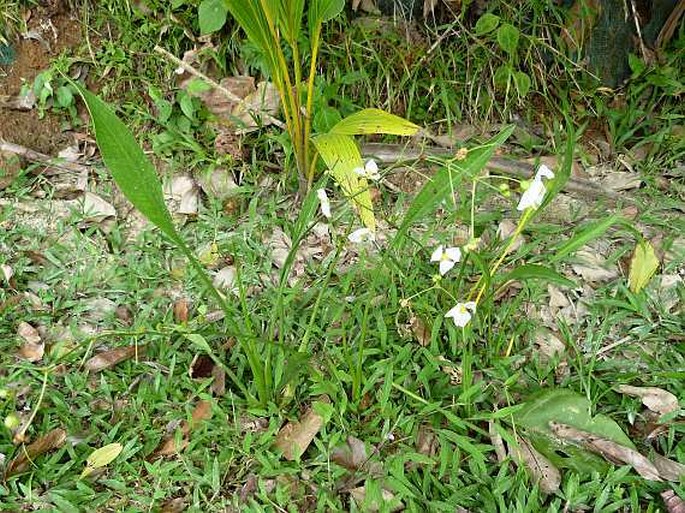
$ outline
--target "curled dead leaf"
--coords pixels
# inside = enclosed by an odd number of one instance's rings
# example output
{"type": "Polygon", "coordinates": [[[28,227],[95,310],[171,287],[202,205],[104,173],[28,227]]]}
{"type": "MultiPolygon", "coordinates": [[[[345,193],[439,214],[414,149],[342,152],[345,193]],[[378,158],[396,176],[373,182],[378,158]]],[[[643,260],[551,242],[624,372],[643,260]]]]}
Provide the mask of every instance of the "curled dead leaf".
{"type": "Polygon", "coordinates": [[[668,481],[677,482],[685,478],[685,465],[665,457],[657,453],[652,453],[649,458],[650,460],[658,470],[661,477],[668,481]]]}
{"type": "MultiPolygon", "coordinates": [[[[323,425],[324,421],[320,415],[310,408],[301,418],[299,421],[289,422],[283,426],[276,437],[275,446],[282,451],[284,457],[291,461],[296,459],[305,452],[323,425]]],[[[330,400],[327,396],[323,396],[321,401],[328,403],[330,400]]]]}
{"type": "Polygon", "coordinates": [[[98,372],[112,367],[124,361],[134,357],[138,358],[146,353],[147,347],[146,345],[131,345],[133,346],[120,347],[98,353],[98,354],[92,357],[86,362],[85,367],[89,372],[98,372]]]}
{"type": "Polygon", "coordinates": [[[661,496],[664,501],[668,513],[685,513],[685,501],[681,498],[672,490],[667,490],[663,492],[662,491],[661,496]]]}
{"type": "Polygon", "coordinates": [[[20,447],[16,456],[8,465],[5,473],[5,477],[9,477],[26,471],[30,465],[34,463],[36,458],[46,453],[56,449],[62,446],[66,440],[67,436],[66,431],[60,428],[56,428],[26,447],[20,447]]]}
{"type": "Polygon", "coordinates": [[[38,331],[28,323],[21,321],[17,329],[17,334],[24,342],[19,351],[19,356],[24,359],[30,362],[36,362],[41,360],[44,354],[44,344],[38,331]]]}
{"type": "Polygon", "coordinates": [[[652,411],[661,415],[673,412],[679,410],[679,402],[677,397],[672,393],[656,387],[640,387],[625,385],[621,385],[615,388],[619,392],[628,395],[641,398],[644,405],[652,411]]]}
{"type": "Polygon", "coordinates": [[[564,424],[550,422],[550,428],[553,434],[561,439],[571,441],[579,444],[589,451],[597,453],[613,463],[631,465],[640,475],[646,479],[654,481],[662,481],[658,470],[653,463],[644,456],[632,448],[626,447],[612,441],[564,424]]]}
{"type": "Polygon", "coordinates": [[[176,454],[180,452],[187,447],[190,441],[190,433],[203,421],[211,418],[211,410],[212,404],[210,401],[200,400],[193,411],[190,422],[183,420],[179,423],[176,432],[163,438],[158,446],[148,458],[149,462],[160,458],[176,454]]]}

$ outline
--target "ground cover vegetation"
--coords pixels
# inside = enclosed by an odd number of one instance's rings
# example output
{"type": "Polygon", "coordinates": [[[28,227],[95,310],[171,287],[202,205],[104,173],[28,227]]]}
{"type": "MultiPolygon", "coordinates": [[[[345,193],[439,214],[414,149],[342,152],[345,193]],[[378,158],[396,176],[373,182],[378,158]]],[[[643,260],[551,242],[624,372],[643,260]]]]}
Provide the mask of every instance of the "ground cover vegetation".
{"type": "MultiPolygon", "coordinates": [[[[229,0],[127,2],[108,0],[87,5],[79,2],[0,2],[6,25],[0,27],[0,409],[0,510],[12,511],[681,511],[685,508],[683,426],[685,203],[682,85],[685,30],[677,17],[655,43],[625,54],[630,76],[612,89],[601,83],[587,53],[597,4],[424,2],[423,17],[403,8],[382,16],[383,2],[229,0]]],[[[635,4],[626,18],[641,26],[635,4]]]]}

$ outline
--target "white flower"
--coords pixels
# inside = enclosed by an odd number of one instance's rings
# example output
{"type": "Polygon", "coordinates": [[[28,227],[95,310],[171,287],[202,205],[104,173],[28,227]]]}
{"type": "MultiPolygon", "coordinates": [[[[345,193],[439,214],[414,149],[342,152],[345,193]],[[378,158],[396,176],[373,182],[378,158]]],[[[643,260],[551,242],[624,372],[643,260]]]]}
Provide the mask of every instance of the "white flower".
{"type": "Polygon", "coordinates": [[[354,231],[348,235],[348,240],[353,243],[360,243],[370,241],[375,241],[375,233],[368,228],[364,227],[358,229],[354,231]]]}
{"type": "Polygon", "coordinates": [[[457,247],[451,247],[445,248],[441,245],[431,254],[431,262],[439,262],[439,270],[441,275],[444,276],[461,258],[461,250],[457,247]]]}
{"type": "Polygon", "coordinates": [[[476,310],[476,303],[472,301],[464,303],[459,303],[445,314],[445,318],[452,318],[456,326],[463,328],[469,323],[476,310]]]}
{"type": "Polygon", "coordinates": [[[536,209],[540,207],[543,201],[546,190],[541,178],[554,179],[554,173],[548,167],[543,164],[537,171],[533,180],[530,184],[528,188],[523,194],[517,207],[518,211],[523,211],[528,208],[532,208],[536,209]]]}
{"type": "Polygon", "coordinates": [[[381,176],[379,173],[378,167],[374,160],[370,159],[365,164],[364,168],[360,167],[355,168],[354,172],[361,177],[375,181],[380,180],[381,176]]]}
{"type": "Polygon", "coordinates": [[[331,218],[331,211],[329,199],[327,195],[325,190],[322,188],[316,191],[318,198],[320,202],[320,207],[323,215],[327,218],[331,218]]]}

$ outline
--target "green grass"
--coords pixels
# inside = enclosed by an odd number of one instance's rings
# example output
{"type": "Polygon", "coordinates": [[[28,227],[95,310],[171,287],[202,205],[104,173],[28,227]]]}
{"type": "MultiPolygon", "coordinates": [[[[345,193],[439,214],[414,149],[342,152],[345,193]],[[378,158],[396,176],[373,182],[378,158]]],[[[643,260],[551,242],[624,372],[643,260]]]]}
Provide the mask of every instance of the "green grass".
{"type": "MultiPolygon", "coordinates": [[[[274,136],[251,137],[252,157],[240,170],[244,180],[238,213],[225,214],[220,202],[208,199],[181,231],[193,249],[216,244],[220,258],[239,268],[242,291],[228,295],[235,318],[252,329],[273,360],[272,401],[255,406],[227,376],[225,395],[213,397],[209,380],[189,377],[193,358],[202,352],[184,334],[201,334],[219,360],[254,394],[254,380],[245,357],[226,333],[225,323],[205,320],[217,306],[176,251],[153,229],[130,242],[120,224],[106,235],[95,227],[82,228],[77,212],[66,216],[46,230],[22,221],[10,201],[31,202],[31,177],[24,176],[1,194],[0,264],[10,264],[16,275],[0,289],[0,416],[35,416],[27,434],[31,441],[60,426],[69,435],[65,445],[32,461],[27,471],[0,483],[0,509],[55,511],[161,511],[164,502],[179,497],[189,511],[370,511],[351,500],[349,490],[364,484],[372,502],[384,486],[411,511],[616,511],[666,511],[659,494],[671,487],[683,497],[683,484],[646,481],[628,467],[608,465],[600,473],[564,471],[560,490],[547,497],[524,469],[497,460],[487,421],[493,421],[505,435],[518,432],[513,415],[496,413],[519,404],[543,389],[570,389],[590,399],[594,410],[617,422],[643,454],[650,449],[685,464],[684,425],[674,417],[654,440],[645,440],[652,419],[638,400],[616,393],[618,383],[662,387],[682,399],[684,392],[683,285],[673,291],[680,303],[669,310],[655,292],[655,280],[639,295],[627,290],[627,263],[639,233],[662,236],[662,248],[669,251],[683,234],[683,196],[655,188],[661,171],[682,162],[682,150],[671,133],[679,115],[668,96],[650,96],[662,109],[651,136],[635,127],[643,118],[617,109],[610,125],[616,148],[650,142],[649,158],[638,165],[649,186],[631,195],[638,206],[638,218],[603,235],[609,261],[623,265],[623,275],[595,288],[579,323],[555,322],[557,335],[567,349],[546,362],[533,342],[542,322],[529,312],[549,304],[547,282],[531,279],[497,297],[487,293],[471,326],[463,332],[442,316],[502,251],[494,232],[502,219],[518,219],[513,198],[492,202],[493,190],[478,186],[473,219],[469,180],[455,183],[459,197],[420,221],[403,249],[352,249],[344,236],[355,221],[351,209],[335,198],[333,236],[321,259],[306,259],[298,282],[281,286],[266,241],[276,226],[292,236],[299,229],[292,179],[272,176],[273,187],[261,187],[270,164],[284,160],[274,136]],[[298,419],[323,394],[330,399],[322,429],[298,461],[286,461],[273,446],[276,435],[285,421],[298,419]],[[429,256],[436,245],[461,238],[472,222],[484,245],[438,283],[429,256]],[[151,461],[155,447],[183,421],[189,421],[199,400],[211,400],[212,416],[193,427],[186,448],[175,455],[151,461]],[[17,325],[22,321],[46,328],[50,342],[41,363],[19,360],[17,325]],[[96,351],[137,344],[147,346],[146,353],[99,373],[88,373],[83,365],[96,351]],[[101,472],[83,480],[78,478],[91,451],[116,441],[124,451],[101,472]],[[351,436],[366,443],[366,459],[352,471],[333,461],[334,450],[351,436]],[[87,307],[101,297],[131,310],[130,323],[111,312],[99,320],[87,307]],[[172,304],[180,294],[191,299],[191,317],[187,325],[174,320],[172,304]],[[411,317],[421,318],[428,331],[423,345],[408,333],[411,317]],[[38,296],[44,308],[10,298],[28,291],[38,296]],[[459,369],[459,383],[443,368],[459,369]]],[[[422,70],[413,69],[408,46],[398,34],[368,33],[342,25],[331,30],[322,61],[328,70],[322,96],[344,115],[366,105],[385,108],[444,133],[460,122],[504,117],[516,110],[527,120],[540,116],[510,96],[493,94],[490,105],[479,103],[493,92],[485,79],[470,91],[464,84],[488,72],[487,49],[448,38],[422,70]]],[[[159,19],[150,21],[116,1],[106,4],[119,28],[118,39],[97,45],[95,69],[112,69],[103,94],[120,100],[121,112],[161,160],[195,171],[215,162],[209,129],[199,124],[155,147],[165,129],[141,100],[143,80],[158,88],[177,118],[183,115],[157,57],[145,50],[144,41],[154,40],[171,13],[194,30],[191,6],[158,8],[159,19]]],[[[560,224],[539,217],[525,229],[526,243],[505,260],[504,271],[519,263],[547,263],[576,227],[606,217],[609,206],[592,203],[587,216],[560,224]]],[[[400,225],[410,199],[381,187],[381,209],[391,228],[400,225]]],[[[8,463],[20,453],[9,429],[0,428],[0,452],[8,463]]],[[[171,24],[166,47],[177,53],[190,45],[179,25],[171,24]]],[[[685,259],[682,248],[659,272],[681,275],[685,259]]],[[[89,27],[106,38],[104,11],[94,11],[89,27]]],[[[566,143],[562,137],[519,150],[540,152],[566,143]]],[[[107,197],[113,186],[100,176],[97,190],[107,197]]],[[[563,272],[574,262],[571,254],[552,266],[563,272]]],[[[220,57],[237,56],[241,48],[220,48],[220,57]]],[[[635,92],[631,105],[644,107],[644,97],[635,92]]],[[[562,289],[572,298],[580,298],[581,289],[562,289]]]]}

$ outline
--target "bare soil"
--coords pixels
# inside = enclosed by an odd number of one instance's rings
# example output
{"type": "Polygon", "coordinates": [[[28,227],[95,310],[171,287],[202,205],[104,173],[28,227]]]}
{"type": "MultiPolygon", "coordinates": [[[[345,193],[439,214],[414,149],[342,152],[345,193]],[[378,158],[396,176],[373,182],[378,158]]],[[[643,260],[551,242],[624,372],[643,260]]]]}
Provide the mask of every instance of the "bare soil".
{"type": "MultiPolygon", "coordinates": [[[[80,46],[82,29],[77,12],[70,12],[56,1],[47,5],[28,10],[24,13],[28,18],[26,33],[13,43],[17,59],[9,66],[0,66],[0,96],[14,96],[19,94],[23,84],[32,84],[37,75],[48,68],[53,60],[65,50],[80,46]]],[[[36,109],[27,112],[0,107],[0,139],[44,153],[53,155],[73,142],[71,136],[62,129],[59,117],[49,113],[40,120],[36,109]]]]}

